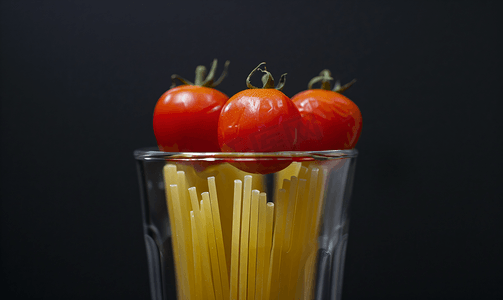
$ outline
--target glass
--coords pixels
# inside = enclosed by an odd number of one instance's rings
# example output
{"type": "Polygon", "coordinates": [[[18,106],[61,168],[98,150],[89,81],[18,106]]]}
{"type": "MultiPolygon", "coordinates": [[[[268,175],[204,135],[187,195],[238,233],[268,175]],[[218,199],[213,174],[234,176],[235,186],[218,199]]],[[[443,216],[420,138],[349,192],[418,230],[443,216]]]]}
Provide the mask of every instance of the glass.
{"type": "Polygon", "coordinates": [[[134,154],[137,163],[144,224],[144,234],[148,259],[152,300],[181,299],[324,299],[339,300],[341,296],[342,280],[349,225],[348,212],[357,154],[356,150],[305,152],[246,153],[165,153],[152,148],[136,150],[134,154]],[[244,171],[262,172],[267,174],[248,173],[244,171]]]}

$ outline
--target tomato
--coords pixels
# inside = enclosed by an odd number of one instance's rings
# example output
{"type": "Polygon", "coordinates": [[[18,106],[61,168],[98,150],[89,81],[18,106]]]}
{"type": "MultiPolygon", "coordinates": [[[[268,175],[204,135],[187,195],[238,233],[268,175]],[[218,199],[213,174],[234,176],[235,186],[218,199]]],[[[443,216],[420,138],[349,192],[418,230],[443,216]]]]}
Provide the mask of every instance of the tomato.
{"type": "MultiPolygon", "coordinates": [[[[259,68],[266,63],[261,63],[251,72],[246,81],[249,89],[241,91],[230,98],[221,111],[218,127],[218,139],[222,152],[266,152],[289,151],[297,150],[299,141],[297,137],[299,129],[302,124],[300,113],[290,98],[280,91],[284,84],[286,74],[282,75],[278,87],[274,89],[274,80],[269,71],[259,68]],[[264,86],[260,89],[251,85],[250,78],[258,69],[266,74],[262,78],[264,86]]],[[[274,161],[269,163],[249,164],[241,165],[243,171],[254,173],[269,173],[276,169],[274,161]]]]}
{"type": "Polygon", "coordinates": [[[269,72],[259,69],[264,63],[255,68],[248,78],[247,83],[251,88],[240,92],[231,97],[222,109],[219,120],[218,129],[218,136],[220,147],[223,152],[264,152],[291,151],[296,149],[297,145],[296,131],[295,127],[302,122],[299,112],[293,102],[284,94],[280,90],[273,88],[274,84],[273,79],[269,72]],[[260,89],[254,87],[249,84],[249,78],[257,69],[266,72],[268,82],[264,84],[264,88],[260,89]]]}
{"type": "Polygon", "coordinates": [[[220,148],[218,143],[217,130],[219,116],[222,108],[228,98],[225,94],[213,88],[224,78],[227,72],[228,60],[226,63],[224,71],[220,77],[216,82],[213,81],[217,60],[214,60],[212,67],[206,78],[206,68],[200,65],[196,70],[196,79],[194,84],[187,81],[177,75],[172,76],[173,84],[175,79],[181,81],[184,85],[173,87],[175,84],[159,98],[154,110],[153,123],[154,132],[158,146],[161,151],[172,152],[220,152],[220,148]]]}
{"type": "Polygon", "coordinates": [[[323,70],[318,77],[313,78],[308,86],[308,90],[299,93],[292,98],[302,117],[304,125],[301,135],[300,150],[305,151],[337,150],[354,148],[360,136],[362,127],[362,118],[361,113],[357,105],[341,93],[354,83],[353,81],[343,87],[337,84],[334,90],[330,90],[330,85],[329,81],[332,79],[328,70],[323,70]],[[322,81],[322,89],[312,89],[312,85],[318,81],[322,81]]]}

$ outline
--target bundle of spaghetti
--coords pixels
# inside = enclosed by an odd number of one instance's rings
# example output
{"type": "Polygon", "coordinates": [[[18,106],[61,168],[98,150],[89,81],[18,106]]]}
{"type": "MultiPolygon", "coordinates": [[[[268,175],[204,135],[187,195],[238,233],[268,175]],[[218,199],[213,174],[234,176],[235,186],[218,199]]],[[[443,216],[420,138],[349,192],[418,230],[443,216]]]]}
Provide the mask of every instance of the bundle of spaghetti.
{"type": "MultiPolygon", "coordinates": [[[[193,165],[187,164],[177,164],[176,167],[178,171],[184,171],[188,187],[196,187],[197,191],[209,191],[207,177],[215,177],[215,182],[217,189],[217,193],[220,199],[219,204],[222,228],[222,233],[224,237],[224,243],[226,254],[227,264],[229,267],[230,263],[231,254],[230,252],[231,246],[233,206],[233,191],[232,187],[235,179],[244,180],[244,176],[249,175],[249,173],[242,171],[229,164],[217,164],[211,165],[203,170],[196,169],[193,165]]],[[[264,190],[264,185],[261,176],[253,176],[252,181],[253,188],[259,190],[264,190]]]]}
{"type": "Polygon", "coordinates": [[[226,166],[206,173],[207,177],[204,183],[201,179],[202,175],[185,166],[169,164],[164,167],[164,176],[168,211],[172,233],[172,241],[177,287],[178,299],[203,300],[201,299],[218,300],[237,299],[241,300],[306,299],[312,297],[317,240],[326,174],[326,170],[293,162],[289,167],[276,174],[276,181],[281,188],[274,192],[274,202],[268,202],[266,193],[259,190],[263,186],[259,175],[253,176],[226,166]],[[225,218],[229,230],[223,231],[225,218]]]}

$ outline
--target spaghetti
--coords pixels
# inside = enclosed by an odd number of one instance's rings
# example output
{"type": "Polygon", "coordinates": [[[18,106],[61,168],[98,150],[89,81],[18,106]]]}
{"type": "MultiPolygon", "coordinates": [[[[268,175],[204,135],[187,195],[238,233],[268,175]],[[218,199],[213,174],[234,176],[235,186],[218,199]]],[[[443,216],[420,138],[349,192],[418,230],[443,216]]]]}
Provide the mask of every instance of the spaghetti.
{"type": "Polygon", "coordinates": [[[259,190],[264,187],[258,178],[240,171],[236,172],[227,166],[203,180],[186,166],[167,164],[163,171],[166,190],[167,207],[172,231],[172,239],[178,295],[179,299],[196,300],[246,300],[307,299],[312,298],[314,269],[317,246],[317,233],[319,229],[326,170],[315,167],[308,167],[296,162],[276,174],[276,183],[279,188],[274,194],[274,202],[268,202],[266,193],[259,190]],[[233,182],[233,189],[226,188],[233,182]]]}

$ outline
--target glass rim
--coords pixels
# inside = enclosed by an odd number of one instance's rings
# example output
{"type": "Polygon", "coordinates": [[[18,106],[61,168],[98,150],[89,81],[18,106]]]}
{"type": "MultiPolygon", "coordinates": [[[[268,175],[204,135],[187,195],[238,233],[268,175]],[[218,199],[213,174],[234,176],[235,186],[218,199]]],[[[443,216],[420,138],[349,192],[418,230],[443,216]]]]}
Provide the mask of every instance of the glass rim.
{"type": "Polygon", "coordinates": [[[324,160],[348,158],[356,158],[358,155],[358,149],[336,150],[312,151],[290,151],[268,152],[165,152],[161,151],[156,147],[147,147],[135,150],[133,154],[136,160],[149,161],[163,161],[167,160],[180,161],[188,161],[205,160],[220,161],[231,160],[235,161],[260,160],[324,160]]]}

